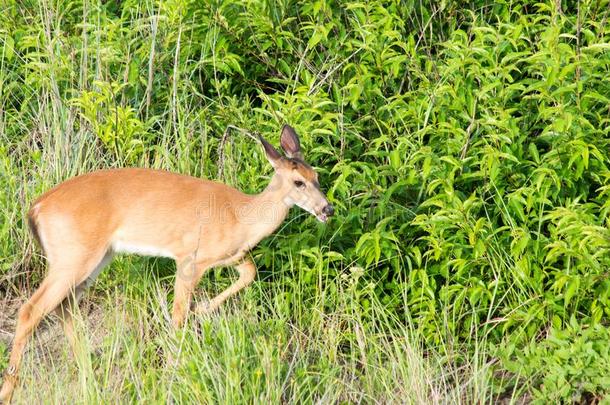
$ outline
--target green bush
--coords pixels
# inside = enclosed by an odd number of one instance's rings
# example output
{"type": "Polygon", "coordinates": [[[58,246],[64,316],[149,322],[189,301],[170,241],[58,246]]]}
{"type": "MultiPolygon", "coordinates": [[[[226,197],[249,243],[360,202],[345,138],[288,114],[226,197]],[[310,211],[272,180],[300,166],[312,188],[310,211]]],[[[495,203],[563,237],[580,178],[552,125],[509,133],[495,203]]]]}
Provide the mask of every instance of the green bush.
{"type": "Polygon", "coordinates": [[[544,403],[551,401],[558,403],[586,403],[597,402],[610,395],[610,378],[607,371],[610,367],[610,353],[608,343],[610,336],[608,329],[599,325],[584,327],[573,320],[571,325],[562,330],[551,329],[545,339],[539,342],[533,342],[525,346],[522,353],[516,354],[514,345],[504,349],[505,363],[509,371],[523,375],[526,381],[531,378],[533,402],[544,403]]]}
{"type": "Polygon", "coordinates": [[[378,301],[389,315],[417,329],[430,349],[452,344],[473,352],[479,343],[533,348],[537,355],[516,351],[509,367],[519,377],[545,373],[534,396],[576,399],[607,392],[607,382],[602,376],[605,356],[592,362],[593,374],[556,378],[555,345],[575,352],[578,360],[590,355],[577,341],[591,335],[605,337],[610,311],[610,168],[610,30],[608,1],[549,2],[521,1],[427,2],[406,1],[223,1],[111,2],[100,4],[68,0],[20,2],[5,0],[0,20],[0,153],[3,181],[0,274],[9,280],[1,287],[7,291],[40,279],[41,260],[31,250],[23,221],[25,209],[36,195],[68,177],[100,167],[136,165],[163,168],[221,180],[252,193],[262,189],[269,170],[258,147],[229,126],[262,133],[276,142],[279,125],[288,121],[300,132],[306,157],[320,171],[322,185],[337,208],[337,218],[324,227],[296,211],[278,232],[254,250],[263,283],[285,289],[280,299],[287,312],[298,311],[328,291],[323,307],[330,312],[340,304],[335,279],[357,273],[354,288],[366,322],[377,324],[370,305],[378,301]],[[559,344],[540,335],[549,327],[557,331],[573,327],[570,338],[559,344]],[[229,133],[224,162],[219,162],[218,151],[224,133],[229,133]],[[529,357],[538,359],[536,370],[525,367],[529,357]],[[577,325],[592,326],[580,332],[577,325]]]}

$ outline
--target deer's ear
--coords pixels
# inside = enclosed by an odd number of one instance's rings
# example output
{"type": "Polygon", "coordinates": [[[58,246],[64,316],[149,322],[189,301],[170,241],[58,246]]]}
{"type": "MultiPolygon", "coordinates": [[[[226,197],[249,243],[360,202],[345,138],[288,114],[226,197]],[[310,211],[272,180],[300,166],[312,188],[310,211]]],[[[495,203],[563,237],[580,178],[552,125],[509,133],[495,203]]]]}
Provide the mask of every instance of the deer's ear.
{"type": "Polygon", "coordinates": [[[273,167],[276,168],[279,164],[279,163],[282,158],[282,157],[278,151],[267,141],[261,136],[259,134],[259,139],[262,144],[267,158],[273,167]]]}
{"type": "Polygon", "coordinates": [[[294,129],[287,124],[283,126],[281,133],[281,146],[285,153],[287,157],[292,158],[297,158],[302,160],[303,158],[300,147],[300,143],[299,138],[294,129]]]}

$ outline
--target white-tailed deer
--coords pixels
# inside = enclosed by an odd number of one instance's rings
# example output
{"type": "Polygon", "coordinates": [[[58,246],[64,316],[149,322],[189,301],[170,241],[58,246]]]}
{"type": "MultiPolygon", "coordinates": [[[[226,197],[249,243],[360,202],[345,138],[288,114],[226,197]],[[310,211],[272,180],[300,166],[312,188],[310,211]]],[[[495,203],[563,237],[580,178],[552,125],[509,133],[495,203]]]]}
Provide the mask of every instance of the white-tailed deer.
{"type": "Polygon", "coordinates": [[[173,258],[177,264],[172,320],[176,328],[182,324],[190,307],[192,292],[206,270],[216,266],[234,265],[239,273],[239,279],[204,306],[197,308],[201,312],[213,311],[232,295],[253,282],[256,272],[255,265],[245,254],[259,242],[278,228],[293,205],[301,207],[325,222],[334,210],[320,189],[316,173],[303,159],[297,134],[286,124],[281,131],[281,146],[285,153],[285,158],[261,136],[265,153],[275,172],[265,190],[258,195],[247,195],[227,185],[163,171],[144,169],[126,169],[104,170],[76,177],[57,186],[36,200],[28,214],[29,225],[48,261],[48,274],[35,293],[19,310],[16,329],[8,366],[0,394],[0,402],[9,402],[17,380],[17,374],[25,344],[41,319],[54,309],[63,321],[65,332],[73,347],[75,340],[71,309],[86,288],[116,253],[132,253],[173,258]]]}

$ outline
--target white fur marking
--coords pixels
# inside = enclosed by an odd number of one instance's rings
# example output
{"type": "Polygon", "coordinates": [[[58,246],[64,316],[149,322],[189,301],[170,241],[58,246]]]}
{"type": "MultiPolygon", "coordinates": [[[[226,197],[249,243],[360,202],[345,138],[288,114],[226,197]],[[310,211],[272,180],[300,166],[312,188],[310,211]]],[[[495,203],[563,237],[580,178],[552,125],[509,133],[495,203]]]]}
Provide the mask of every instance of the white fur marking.
{"type": "Polygon", "coordinates": [[[133,243],[121,241],[116,241],[111,245],[114,252],[120,253],[137,254],[145,256],[175,258],[173,254],[167,250],[162,248],[158,248],[153,246],[148,246],[143,244],[133,243]]]}

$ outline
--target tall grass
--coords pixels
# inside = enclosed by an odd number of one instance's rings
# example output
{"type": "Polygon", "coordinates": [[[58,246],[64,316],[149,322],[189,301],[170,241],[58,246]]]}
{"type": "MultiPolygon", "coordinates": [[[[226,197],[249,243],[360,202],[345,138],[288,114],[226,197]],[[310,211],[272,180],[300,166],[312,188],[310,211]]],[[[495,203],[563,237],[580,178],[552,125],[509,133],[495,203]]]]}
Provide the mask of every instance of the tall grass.
{"type": "MultiPolygon", "coordinates": [[[[447,344],[425,349],[418,333],[412,326],[391,317],[379,302],[373,302],[370,311],[378,323],[363,322],[364,312],[355,298],[352,282],[343,277],[330,281],[341,293],[331,298],[321,293],[303,311],[289,312],[276,298],[287,292],[270,283],[259,283],[223,308],[220,313],[204,318],[193,317],[179,332],[171,328],[168,283],[144,276],[146,288],[127,287],[101,293],[84,304],[78,324],[81,334],[80,353],[74,356],[69,350],[58,323],[49,322],[42,329],[26,357],[22,385],[16,397],[16,402],[99,403],[151,402],[200,403],[313,403],[457,403],[494,402],[499,396],[490,383],[493,370],[485,353],[476,353],[458,366],[456,360],[464,354],[447,344]],[[325,300],[338,299],[333,311],[324,310],[325,300]]],[[[214,284],[208,279],[202,290],[214,291],[214,284]]],[[[131,267],[128,271],[142,271],[131,267]]]]}
{"type": "MultiPolygon", "coordinates": [[[[0,256],[0,354],[8,351],[16,308],[32,292],[44,274],[44,261],[26,230],[25,213],[36,196],[69,177],[99,168],[137,166],[160,168],[220,180],[253,194],[264,187],[271,171],[259,149],[243,132],[260,132],[274,140],[282,123],[290,122],[301,135],[305,156],[320,172],[320,182],[337,208],[337,217],[324,227],[296,209],[283,226],[252,252],[259,269],[257,283],[213,317],[192,320],[181,332],[169,329],[168,314],[174,268],[168,261],[121,258],[100,277],[82,308],[83,348],[75,360],[67,351],[55,323],[43,327],[25,363],[18,400],[52,402],[200,401],[205,402],[393,402],[598,401],[610,394],[607,377],[610,300],[609,190],[610,10],[608,1],[553,1],[395,2],[135,1],[101,3],[76,0],[0,1],[0,8],[0,256]]],[[[217,271],[203,281],[200,291],[211,295],[227,284],[231,273],[217,271]]]]}

